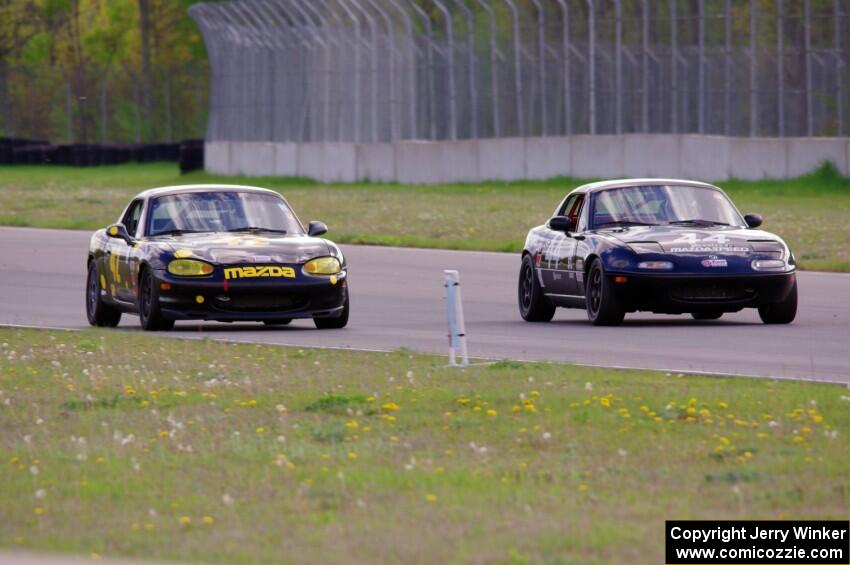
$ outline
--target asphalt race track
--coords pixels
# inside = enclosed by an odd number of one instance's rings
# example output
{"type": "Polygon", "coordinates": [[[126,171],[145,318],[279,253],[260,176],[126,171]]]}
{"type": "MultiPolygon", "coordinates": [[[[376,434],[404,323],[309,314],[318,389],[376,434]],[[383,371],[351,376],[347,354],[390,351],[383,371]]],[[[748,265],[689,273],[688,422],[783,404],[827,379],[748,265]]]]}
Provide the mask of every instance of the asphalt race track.
{"type": "MultiPolygon", "coordinates": [[[[422,352],[445,353],[447,341],[442,270],[460,270],[470,355],[478,357],[560,361],[607,366],[813,379],[850,383],[850,275],[808,272],[799,273],[800,308],[796,322],[788,326],[763,326],[754,309],[724,316],[721,320],[696,322],[687,316],[628,315],[622,327],[602,328],[590,326],[582,310],[560,310],[551,324],[529,324],[520,319],[514,297],[519,261],[515,254],[352,246],[342,246],[349,259],[353,310],[347,329],[318,331],[309,320],[294,321],[291,326],[270,328],[254,323],[236,324],[180,322],[169,335],[293,345],[389,350],[403,347],[422,352]]],[[[86,232],[0,227],[0,324],[70,328],[87,328],[84,306],[85,258],[90,234],[86,232]]],[[[128,331],[140,331],[137,317],[125,315],[120,326],[128,331]]]]}

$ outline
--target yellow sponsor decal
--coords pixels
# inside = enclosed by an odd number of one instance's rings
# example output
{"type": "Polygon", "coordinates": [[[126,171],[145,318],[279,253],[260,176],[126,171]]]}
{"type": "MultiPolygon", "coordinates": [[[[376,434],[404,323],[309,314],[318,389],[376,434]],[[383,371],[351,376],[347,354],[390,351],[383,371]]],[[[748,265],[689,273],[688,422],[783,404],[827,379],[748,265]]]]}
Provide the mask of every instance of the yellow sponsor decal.
{"type": "Polygon", "coordinates": [[[101,288],[105,290],[107,287],[106,279],[104,275],[102,273],[100,276],[100,280],[101,288]]]}
{"type": "Polygon", "coordinates": [[[174,258],[178,259],[190,257],[192,255],[192,251],[187,249],[180,249],[174,252],[174,258]]]}
{"type": "Polygon", "coordinates": [[[290,267],[272,266],[247,266],[245,267],[233,267],[224,269],[224,273],[225,279],[254,278],[266,277],[279,278],[295,278],[296,275],[294,269],[290,267]]]}
{"type": "Polygon", "coordinates": [[[337,281],[337,279],[336,275],[331,275],[329,280],[332,285],[336,285],[337,281]]]}

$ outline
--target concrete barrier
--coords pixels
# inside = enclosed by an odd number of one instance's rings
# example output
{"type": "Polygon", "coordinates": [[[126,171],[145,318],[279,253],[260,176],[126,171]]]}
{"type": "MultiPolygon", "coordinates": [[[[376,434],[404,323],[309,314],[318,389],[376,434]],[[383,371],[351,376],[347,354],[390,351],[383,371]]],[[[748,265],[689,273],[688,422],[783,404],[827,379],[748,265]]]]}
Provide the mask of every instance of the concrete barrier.
{"type": "Polygon", "coordinates": [[[847,148],[848,140],[843,138],[823,138],[803,139],[793,138],[787,140],[787,176],[796,177],[810,172],[822,164],[824,160],[831,161],[843,174],[848,175],[847,148]]]}
{"type": "Polygon", "coordinates": [[[231,150],[231,142],[214,142],[205,142],[204,153],[204,166],[206,171],[215,174],[230,175],[234,174],[231,165],[231,160],[230,156],[231,150]]]}
{"type": "Polygon", "coordinates": [[[358,180],[384,182],[393,182],[397,179],[396,168],[395,145],[391,143],[376,143],[374,144],[360,144],[356,146],[356,176],[358,180]]]}
{"type": "Polygon", "coordinates": [[[570,176],[572,172],[572,148],[571,137],[548,137],[546,138],[527,138],[525,144],[525,178],[530,179],[542,180],[562,176],[570,176]]]}
{"type": "Polygon", "coordinates": [[[730,149],[729,138],[718,136],[691,135],[687,134],[679,136],[679,170],[678,175],[684,178],[704,180],[709,182],[727,180],[729,176],[730,166],[730,149]]]}
{"type": "Polygon", "coordinates": [[[630,134],[623,136],[623,154],[622,175],[626,177],[644,177],[677,178],[680,174],[680,135],[669,135],[661,136],[645,134],[630,134]]]}
{"type": "Polygon", "coordinates": [[[622,136],[610,135],[534,138],[513,138],[449,141],[404,141],[390,144],[229,142],[211,141],[206,143],[205,167],[210,173],[256,176],[304,176],[326,182],[350,182],[365,180],[411,184],[426,184],[544,179],[560,176],[583,178],[658,177],[680,177],[711,181],[794,177],[810,172],[826,160],[833,162],[843,174],[850,176],[850,138],[733,138],[717,136],[650,134],[627,134],[622,136]]]}
{"type": "Polygon", "coordinates": [[[235,174],[247,176],[269,176],[274,174],[275,154],[275,144],[268,142],[240,142],[232,144],[231,153],[231,166],[235,174]]]}
{"type": "Polygon", "coordinates": [[[275,143],[275,156],[273,172],[274,176],[291,177],[298,175],[297,157],[298,151],[297,152],[298,145],[295,143],[275,143]]]}
{"type": "Polygon", "coordinates": [[[527,161],[526,154],[526,140],[522,138],[494,138],[478,140],[478,172],[479,178],[483,180],[508,181],[527,177],[526,165],[527,161]]]}
{"type": "Polygon", "coordinates": [[[355,144],[349,143],[306,143],[298,145],[297,156],[297,167],[298,175],[315,179],[324,182],[353,182],[357,180],[357,173],[355,144]]]}
{"type": "Polygon", "coordinates": [[[571,176],[582,178],[622,178],[624,174],[624,136],[610,135],[577,135],[572,137],[572,159],[571,176]]]}

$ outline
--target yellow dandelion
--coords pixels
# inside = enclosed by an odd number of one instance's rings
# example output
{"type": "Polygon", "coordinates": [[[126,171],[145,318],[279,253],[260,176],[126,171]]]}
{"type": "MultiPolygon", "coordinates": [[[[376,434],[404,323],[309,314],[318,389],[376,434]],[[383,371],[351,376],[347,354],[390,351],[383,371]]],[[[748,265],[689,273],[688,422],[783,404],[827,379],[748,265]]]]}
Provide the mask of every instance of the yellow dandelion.
{"type": "Polygon", "coordinates": [[[214,522],[214,518],[210,516],[204,516],[202,519],[203,523],[206,525],[212,525],[214,522]]]}
{"type": "Polygon", "coordinates": [[[37,507],[35,508],[34,509],[34,513],[39,516],[44,514],[45,511],[43,507],[37,507]]]}
{"type": "Polygon", "coordinates": [[[356,429],[360,426],[356,420],[351,420],[347,422],[346,421],[345,426],[350,429],[356,429]]]}
{"type": "Polygon", "coordinates": [[[588,490],[588,488],[589,488],[587,484],[580,484],[579,486],[579,490],[583,492],[588,490]]]}
{"type": "Polygon", "coordinates": [[[389,403],[385,403],[380,407],[385,411],[391,412],[394,411],[398,411],[400,407],[399,406],[399,405],[393,402],[387,402],[389,403]]]}
{"type": "Polygon", "coordinates": [[[610,401],[607,397],[603,397],[599,399],[599,402],[602,406],[607,408],[611,406],[610,401]]]}
{"type": "Polygon", "coordinates": [[[493,409],[488,409],[486,413],[487,413],[487,415],[491,417],[495,417],[497,415],[497,411],[493,409]]]}
{"type": "Polygon", "coordinates": [[[357,454],[354,452],[349,452],[347,455],[348,459],[353,461],[357,459],[357,454]]]}
{"type": "Polygon", "coordinates": [[[425,498],[426,501],[430,503],[433,503],[437,501],[437,496],[434,494],[427,494],[425,498]]]}
{"type": "Polygon", "coordinates": [[[516,414],[517,413],[521,411],[523,409],[518,405],[514,405],[512,408],[512,413],[516,414]]]}
{"type": "Polygon", "coordinates": [[[192,521],[190,517],[188,516],[181,516],[179,519],[179,525],[183,527],[187,527],[191,525],[192,521]]]}

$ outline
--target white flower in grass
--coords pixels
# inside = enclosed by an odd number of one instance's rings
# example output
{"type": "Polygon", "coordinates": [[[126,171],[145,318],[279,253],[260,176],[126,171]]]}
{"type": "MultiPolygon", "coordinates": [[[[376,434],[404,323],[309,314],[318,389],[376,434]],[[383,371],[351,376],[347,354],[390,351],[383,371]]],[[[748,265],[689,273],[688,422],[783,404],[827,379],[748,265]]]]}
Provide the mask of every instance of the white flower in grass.
{"type": "Polygon", "coordinates": [[[29,468],[30,473],[35,476],[39,475],[40,471],[38,467],[39,466],[33,465],[29,468]]]}
{"type": "Polygon", "coordinates": [[[234,502],[234,501],[233,497],[229,494],[228,493],[224,493],[221,499],[222,503],[226,505],[227,506],[232,506],[234,502]]]}
{"type": "Polygon", "coordinates": [[[35,498],[41,500],[45,498],[47,494],[47,493],[45,489],[39,489],[35,491],[35,498]]]}
{"type": "Polygon", "coordinates": [[[584,387],[586,391],[591,391],[593,390],[593,386],[591,382],[590,383],[589,381],[585,383],[585,387],[584,387]]]}

